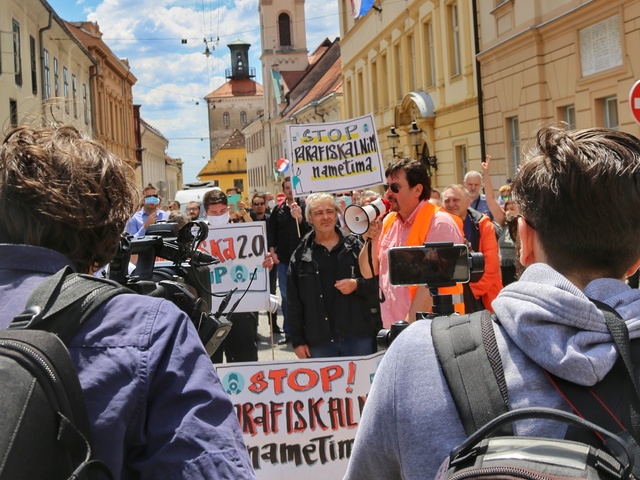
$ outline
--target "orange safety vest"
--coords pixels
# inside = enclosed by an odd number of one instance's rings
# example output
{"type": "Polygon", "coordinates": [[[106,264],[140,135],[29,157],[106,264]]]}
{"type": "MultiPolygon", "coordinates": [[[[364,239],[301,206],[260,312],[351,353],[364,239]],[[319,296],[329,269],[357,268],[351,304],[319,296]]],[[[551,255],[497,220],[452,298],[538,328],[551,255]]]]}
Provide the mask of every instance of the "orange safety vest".
{"type": "MultiPolygon", "coordinates": [[[[440,208],[427,201],[419,210],[411,228],[407,239],[406,246],[422,246],[428,234],[431,223],[435,214],[440,208]]],[[[452,295],[452,299],[455,312],[461,314],[465,313],[464,307],[463,288],[463,284],[459,283],[452,287],[444,287],[437,289],[441,295],[452,295]]],[[[383,237],[387,233],[396,218],[396,212],[390,212],[385,218],[383,224],[383,237]]],[[[416,286],[409,286],[412,301],[418,288],[416,286]]]]}

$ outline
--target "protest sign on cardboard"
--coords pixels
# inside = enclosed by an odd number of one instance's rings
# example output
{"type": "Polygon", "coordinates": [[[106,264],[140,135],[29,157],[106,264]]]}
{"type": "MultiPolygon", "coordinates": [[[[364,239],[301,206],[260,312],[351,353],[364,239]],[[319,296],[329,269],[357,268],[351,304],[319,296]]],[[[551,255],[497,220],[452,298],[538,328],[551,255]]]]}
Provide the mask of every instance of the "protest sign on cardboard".
{"type": "Polygon", "coordinates": [[[372,114],[345,121],[317,124],[287,125],[287,145],[294,196],[301,196],[316,192],[337,192],[363,188],[384,183],[384,168],[372,114]]]}
{"type": "Polygon", "coordinates": [[[342,478],[345,473],[363,408],[376,370],[385,352],[381,352],[365,357],[324,358],[283,362],[253,362],[215,365],[221,382],[233,402],[257,478],[261,480],[297,480],[301,478],[342,478]]]}
{"type": "MultiPolygon", "coordinates": [[[[210,228],[208,238],[200,244],[199,248],[217,259],[219,263],[210,266],[211,293],[223,295],[235,287],[239,288],[230,301],[231,306],[245,293],[235,312],[251,312],[269,309],[269,274],[262,266],[267,250],[265,222],[249,222],[244,223],[231,224],[221,228],[210,228]]],[[[212,312],[216,311],[221,301],[221,296],[212,296],[212,312]]]]}

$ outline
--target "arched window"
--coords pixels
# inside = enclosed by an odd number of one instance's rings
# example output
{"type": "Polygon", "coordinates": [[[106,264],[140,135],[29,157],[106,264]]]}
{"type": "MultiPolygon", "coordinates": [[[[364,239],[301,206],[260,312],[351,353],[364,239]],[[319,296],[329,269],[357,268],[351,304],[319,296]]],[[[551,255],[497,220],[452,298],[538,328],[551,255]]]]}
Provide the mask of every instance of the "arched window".
{"type": "Polygon", "coordinates": [[[230,115],[228,112],[224,112],[223,117],[223,124],[228,127],[230,124],[230,115]]]}
{"type": "Polygon", "coordinates": [[[247,122],[247,115],[245,111],[241,111],[240,114],[240,120],[241,124],[245,125],[247,122]]]}
{"type": "Polygon", "coordinates": [[[280,42],[280,46],[291,46],[291,26],[290,19],[289,15],[285,13],[281,13],[278,18],[278,23],[280,42]]]}

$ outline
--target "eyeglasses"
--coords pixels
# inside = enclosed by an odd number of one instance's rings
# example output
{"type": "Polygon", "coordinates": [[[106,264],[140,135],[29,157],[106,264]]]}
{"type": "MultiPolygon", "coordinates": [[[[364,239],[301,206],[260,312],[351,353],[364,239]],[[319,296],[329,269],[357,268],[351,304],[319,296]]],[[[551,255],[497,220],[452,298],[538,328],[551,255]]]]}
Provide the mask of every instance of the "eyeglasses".
{"type": "Polygon", "coordinates": [[[385,191],[389,189],[394,193],[397,194],[400,190],[402,187],[402,186],[396,183],[392,183],[390,184],[384,184],[383,187],[385,191]]]}
{"type": "Polygon", "coordinates": [[[518,234],[518,218],[523,218],[528,225],[532,226],[530,222],[521,214],[517,214],[505,217],[505,222],[507,226],[509,234],[514,241],[516,241],[518,234]]]}
{"type": "Polygon", "coordinates": [[[147,195],[146,194],[145,199],[148,198],[159,198],[158,195],[147,195]]]}
{"type": "Polygon", "coordinates": [[[267,203],[263,202],[258,203],[254,202],[253,201],[252,206],[260,207],[261,206],[265,206],[266,204],[267,203]]]}
{"type": "Polygon", "coordinates": [[[187,206],[186,211],[198,211],[199,209],[199,207],[188,207],[187,206]]]}

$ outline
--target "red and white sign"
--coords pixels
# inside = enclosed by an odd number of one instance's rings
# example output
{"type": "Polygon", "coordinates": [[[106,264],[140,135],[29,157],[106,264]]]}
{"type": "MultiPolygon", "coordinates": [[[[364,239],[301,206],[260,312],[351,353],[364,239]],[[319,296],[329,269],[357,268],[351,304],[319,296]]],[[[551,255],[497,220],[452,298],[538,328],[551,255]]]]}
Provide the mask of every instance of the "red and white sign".
{"type": "Polygon", "coordinates": [[[629,97],[629,103],[632,115],[636,122],[640,124],[640,80],[638,80],[631,89],[629,97]]]}
{"type": "Polygon", "coordinates": [[[286,198],[286,197],[285,193],[281,192],[276,195],[276,201],[279,203],[285,200],[286,198]]]}

